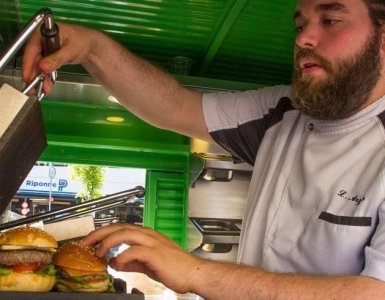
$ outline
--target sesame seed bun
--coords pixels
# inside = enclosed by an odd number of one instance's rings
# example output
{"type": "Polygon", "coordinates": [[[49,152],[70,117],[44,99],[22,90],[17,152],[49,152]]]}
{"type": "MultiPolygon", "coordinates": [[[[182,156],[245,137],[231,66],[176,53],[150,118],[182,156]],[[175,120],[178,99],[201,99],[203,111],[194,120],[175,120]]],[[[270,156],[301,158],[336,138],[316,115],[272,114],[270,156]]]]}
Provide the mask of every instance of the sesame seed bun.
{"type": "Polygon", "coordinates": [[[105,273],[107,268],[107,264],[105,259],[97,257],[93,248],[91,247],[85,247],[81,246],[78,242],[69,242],[62,245],[54,256],[53,259],[53,264],[62,268],[66,270],[70,275],[74,276],[78,276],[92,274],[105,273]]]}
{"type": "Polygon", "coordinates": [[[83,247],[77,242],[69,242],[61,245],[53,258],[53,264],[58,268],[58,279],[56,283],[56,289],[61,292],[104,292],[109,289],[110,281],[107,271],[107,264],[105,259],[97,257],[93,248],[91,247],[83,247]]]}
{"type": "Polygon", "coordinates": [[[60,281],[56,283],[56,289],[61,292],[79,292],[94,293],[98,293],[107,291],[110,283],[108,278],[106,278],[106,279],[93,282],[86,284],[76,283],[70,280],[67,280],[63,279],[60,281]]]}
{"type": "Polygon", "coordinates": [[[24,227],[22,228],[18,228],[10,230],[0,234],[0,245],[10,245],[30,247],[43,248],[57,248],[58,246],[57,242],[56,242],[55,238],[46,232],[40,229],[31,227],[24,227]]]}
{"type": "Polygon", "coordinates": [[[55,276],[47,276],[31,273],[17,273],[13,272],[8,275],[4,275],[0,276],[0,291],[7,291],[30,292],[46,292],[50,291],[54,287],[56,280],[55,276]]]}

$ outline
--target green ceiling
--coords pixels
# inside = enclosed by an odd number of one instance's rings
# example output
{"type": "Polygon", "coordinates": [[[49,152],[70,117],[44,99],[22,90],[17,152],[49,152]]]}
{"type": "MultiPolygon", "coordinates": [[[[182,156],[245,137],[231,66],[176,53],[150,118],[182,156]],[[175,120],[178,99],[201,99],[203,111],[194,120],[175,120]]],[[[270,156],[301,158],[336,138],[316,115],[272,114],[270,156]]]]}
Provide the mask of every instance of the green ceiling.
{"type": "MultiPolygon", "coordinates": [[[[105,31],[134,52],[148,59],[160,67],[171,72],[170,59],[177,56],[191,57],[193,63],[190,75],[200,77],[251,83],[266,85],[288,83],[291,75],[293,42],[295,34],[292,16],[295,5],[295,0],[147,0],[14,0],[2,0],[0,19],[1,24],[2,46],[12,39],[19,26],[24,26],[34,13],[43,7],[51,8],[57,21],[76,23],[105,31]]],[[[67,68],[66,70],[80,72],[79,69],[67,68]]]]}

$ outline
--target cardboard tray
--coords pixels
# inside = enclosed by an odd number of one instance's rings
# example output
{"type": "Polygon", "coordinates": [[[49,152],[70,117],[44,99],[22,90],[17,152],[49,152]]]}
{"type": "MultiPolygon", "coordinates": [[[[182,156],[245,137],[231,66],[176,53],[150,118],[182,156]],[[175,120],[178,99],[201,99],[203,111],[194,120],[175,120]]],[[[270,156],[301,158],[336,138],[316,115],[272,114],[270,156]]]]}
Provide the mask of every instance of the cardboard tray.
{"type": "Polygon", "coordinates": [[[25,300],[72,300],[76,299],[83,300],[144,300],[144,294],[140,293],[126,293],[126,284],[124,280],[118,279],[114,279],[114,286],[116,290],[116,293],[65,293],[53,291],[49,292],[0,292],[0,299],[25,300]]]}
{"type": "Polygon", "coordinates": [[[43,119],[40,104],[36,97],[29,97],[24,95],[20,92],[7,84],[0,86],[0,104],[1,108],[0,113],[0,215],[1,215],[40,156],[46,147],[47,143],[43,119]]]}

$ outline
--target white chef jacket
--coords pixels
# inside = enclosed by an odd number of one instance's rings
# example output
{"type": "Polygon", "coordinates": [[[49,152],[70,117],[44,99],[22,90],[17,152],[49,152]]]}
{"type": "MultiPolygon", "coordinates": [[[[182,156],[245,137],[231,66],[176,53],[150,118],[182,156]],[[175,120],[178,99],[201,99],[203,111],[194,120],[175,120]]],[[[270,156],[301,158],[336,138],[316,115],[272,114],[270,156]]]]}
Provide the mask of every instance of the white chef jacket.
{"type": "Polygon", "coordinates": [[[384,188],[385,138],[385,96],[349,118],[335,121],[315,120],[292,107],[290,86],[275,86],[254,91],[204,94],[203,99],[204,115],[209,132],[219,145],[231,152],[236,160],[249,162],[254,168],[244,214],[238,258],[239,262],[260,267],[268,271],[310,274],[360,274],[385,280],[385,192],[384,188]]]}

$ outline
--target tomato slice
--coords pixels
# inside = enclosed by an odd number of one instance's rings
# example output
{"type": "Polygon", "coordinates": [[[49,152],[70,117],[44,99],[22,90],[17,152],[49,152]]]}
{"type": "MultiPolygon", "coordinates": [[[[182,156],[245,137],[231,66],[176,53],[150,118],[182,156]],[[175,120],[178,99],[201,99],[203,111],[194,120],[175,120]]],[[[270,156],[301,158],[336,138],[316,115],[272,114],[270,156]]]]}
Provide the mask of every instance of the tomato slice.
{"type": "Polygon", "coordinates": [[[24,272],[35,272],[45,267],[47,265],[43,265],[38,263],[31,263],[29,264],[20,264],[12,266],[11,265],[11,269],[15,272],[19,273],[24,272]]]}

